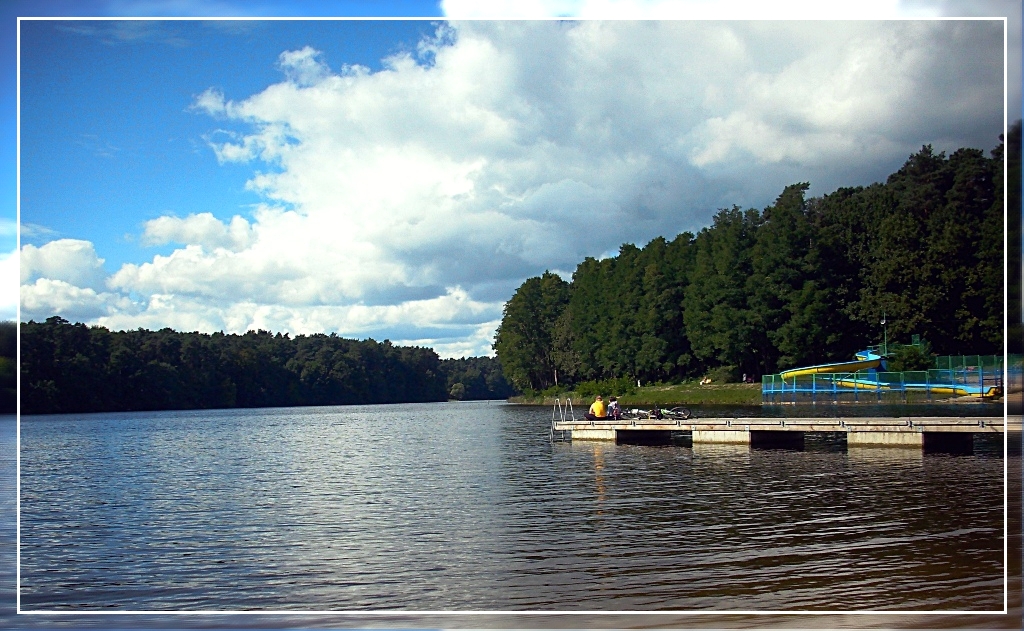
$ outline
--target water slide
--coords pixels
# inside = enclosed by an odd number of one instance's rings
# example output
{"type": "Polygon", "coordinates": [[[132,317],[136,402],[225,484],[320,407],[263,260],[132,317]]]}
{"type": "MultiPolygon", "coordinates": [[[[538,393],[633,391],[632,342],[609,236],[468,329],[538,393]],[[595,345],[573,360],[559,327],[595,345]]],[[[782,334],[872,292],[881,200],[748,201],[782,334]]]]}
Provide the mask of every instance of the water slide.
{"type": "Polygon", "coordinates": [[[825,373],[850,373],[879,367],[882,359],[878,354],[867,350],[856,353],[856,361],[820,365],[798,368],[780,372],[780,376],[785,380],[801,376],[825,373]]]}
{"type": "Polygon", "coordinates": [[[785,380],[807,375],[837,373],[847,373],[834,379],[835,384],[851,388],[911,390],[929,391],[935,393],[988,398],[1002,395],[1002,390],[999,385],[956,383],[951,377],[949,383],[931,383],[891,382],[878,379],[876,373],[869,373],[861,375],[853,375],[859,371],[881,367],[882,357],[876,353],[869,350],[857,352],[855,361],[825,364],[782,371],[779,375],[785,380]]]}
{"type": "Polygon", "coordinates": [[[860,388],[865,389],[929,391],[936,394],[947,394],[957,396],[966,396],[986,398],[1002,396],[1002,388],[997,385],[974,385],[963,383],[941,383],[889,382],[881,381],[867,377],[842,377],[835,379],[836,384],[850,388],[860,388]]]}

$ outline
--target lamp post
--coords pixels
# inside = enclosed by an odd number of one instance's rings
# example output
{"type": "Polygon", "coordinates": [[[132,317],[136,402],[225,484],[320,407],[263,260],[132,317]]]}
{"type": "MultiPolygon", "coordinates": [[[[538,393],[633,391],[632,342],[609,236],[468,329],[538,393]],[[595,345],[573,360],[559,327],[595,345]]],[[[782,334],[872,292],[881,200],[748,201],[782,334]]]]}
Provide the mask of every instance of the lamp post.
{"type": "Polygon", "coordinates": [[[883,315],[881,320],[881,324],[883,327],[883,344],[881,356],[887,355],[887,341],[886,318],[884,310],[883,315]]]}

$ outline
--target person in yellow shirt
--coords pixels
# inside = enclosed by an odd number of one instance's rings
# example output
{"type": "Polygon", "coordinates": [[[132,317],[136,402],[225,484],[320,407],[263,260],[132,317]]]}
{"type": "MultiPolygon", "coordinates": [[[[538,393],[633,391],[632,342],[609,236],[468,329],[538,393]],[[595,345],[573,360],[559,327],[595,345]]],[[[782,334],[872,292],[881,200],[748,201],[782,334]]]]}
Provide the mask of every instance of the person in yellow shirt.
{"type": "Polygon", "coordinates": [[[590,406],[589,412],[585,416],[586,419],[593,420],[606,418],[607,414],[605,404],[601,396],[597,395],[595,402],[590,406]]]}

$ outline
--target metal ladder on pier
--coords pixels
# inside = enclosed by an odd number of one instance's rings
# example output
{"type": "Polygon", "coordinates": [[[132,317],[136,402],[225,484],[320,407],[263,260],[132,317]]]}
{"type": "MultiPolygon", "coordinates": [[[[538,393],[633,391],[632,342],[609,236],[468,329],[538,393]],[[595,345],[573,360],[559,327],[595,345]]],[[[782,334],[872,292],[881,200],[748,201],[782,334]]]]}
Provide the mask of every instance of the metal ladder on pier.
{"type": "Polygon", "coordinates": [[[556,430],[555,426],[557,422],[575,421],[574,412],[572,406],[571,399],[567,398],[564,404],[556,397],[552,412],[552,416],[549,433],[549,442],[554,442],[556,439],[560,441],[571,441],[572,435],[571,430],[556,430]]]}

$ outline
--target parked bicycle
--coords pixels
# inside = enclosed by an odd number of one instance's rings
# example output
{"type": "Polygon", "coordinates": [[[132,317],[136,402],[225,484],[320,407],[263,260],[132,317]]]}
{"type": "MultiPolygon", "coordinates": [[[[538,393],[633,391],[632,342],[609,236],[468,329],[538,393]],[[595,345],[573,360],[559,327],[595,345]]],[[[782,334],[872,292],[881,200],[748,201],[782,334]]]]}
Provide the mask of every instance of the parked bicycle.
{"type": "Polygon", "coordinates": [[[648,420],[687,420],[693,417],[691,411],[685,407],[674,407],[669,409],[658,408],[652,409],[642,409],[634,408],[623,411],[623,419],[648,420]]]}

